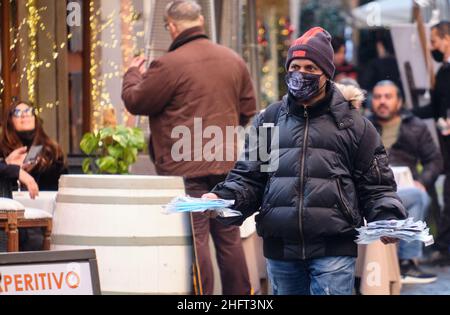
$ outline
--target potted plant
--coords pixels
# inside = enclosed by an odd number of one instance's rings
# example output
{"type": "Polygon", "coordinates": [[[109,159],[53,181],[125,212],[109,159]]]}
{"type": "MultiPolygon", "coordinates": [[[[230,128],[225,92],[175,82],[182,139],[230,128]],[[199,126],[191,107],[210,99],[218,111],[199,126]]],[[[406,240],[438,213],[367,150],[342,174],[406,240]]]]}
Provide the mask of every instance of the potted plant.
{"type": "Polygon", "coordinates": [[[82,170],[86,174],[129,174],[129,169],[132,164],[136,163],[139,151],[143,150],[145,146],[144,134],[140,128],[129,128],[121,125],[114,127],[107,127],[94,132],[85,134],[80,144],[81,150],[89,157],[83,160],[82,170]]]}

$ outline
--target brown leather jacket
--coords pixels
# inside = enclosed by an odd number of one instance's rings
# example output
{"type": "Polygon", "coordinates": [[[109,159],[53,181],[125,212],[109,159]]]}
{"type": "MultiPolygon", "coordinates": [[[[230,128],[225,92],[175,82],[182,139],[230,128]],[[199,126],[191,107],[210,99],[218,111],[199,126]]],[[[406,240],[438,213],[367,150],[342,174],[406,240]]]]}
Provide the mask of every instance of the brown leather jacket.
{"type": "Polygon", "coordinates": [[[175,40],[167,54],[153,62],[145,74],[141,75],[137,68],[131,68],[124,76],[122,97],[129,112],[135,115],[149,115],[152,135],[150,147],[158,174],[166,176],[182,176],[188,178],[227,174],[234,165],[234,161],[227,161],[226,152],[236,151],[235,139],[224,139],[224,161],[215,160],[211,162],[206,161],[202,151],[211,138],[204,139],[201,134],[197,138],[202,140],[202,146],[194,146],[194,118],[202,118],[202,127],[196,127],[203,131],[208,127],[215,126],[220,128],[225,138],[225,127],[246,126],[256,112],[256,105],[253,85],[246,64],[238,54],[227,48],[213,43],[206,36],[202,27],[195,27],[185,31],[175,40]],[[182,137],[179,133],[172,136],[174,128],[184,126],[191,132],[191,145],[181,152],[191,157],[176,162],[171,153],[174,146],[182,137]]]}

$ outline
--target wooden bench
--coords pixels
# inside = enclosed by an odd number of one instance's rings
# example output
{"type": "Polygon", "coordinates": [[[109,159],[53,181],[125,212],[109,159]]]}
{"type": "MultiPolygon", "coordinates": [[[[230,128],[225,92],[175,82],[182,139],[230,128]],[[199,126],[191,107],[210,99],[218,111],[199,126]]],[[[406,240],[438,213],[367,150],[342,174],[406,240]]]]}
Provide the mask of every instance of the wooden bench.
{"type": "Polygon", "coordinates": [[[19,202],[8,199],[0,198],[0,230],[4,230],[6,232],[7,240],[7,252],[19,252],[19,228],[42,228],[44,233],[43,250],[50,250],[52,227],[52,216],[43,210],[23,207],[19,202]]]}

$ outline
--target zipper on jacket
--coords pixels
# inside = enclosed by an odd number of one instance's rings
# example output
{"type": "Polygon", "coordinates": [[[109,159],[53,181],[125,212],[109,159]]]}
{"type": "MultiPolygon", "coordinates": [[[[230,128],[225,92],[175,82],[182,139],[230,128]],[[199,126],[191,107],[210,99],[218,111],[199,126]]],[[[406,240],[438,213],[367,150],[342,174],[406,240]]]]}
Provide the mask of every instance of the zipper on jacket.
{"type": "Polygon", "coordinates": [[[381,174],[378,163],[378,160],[375,156],[374,161],[377,173],[378,179],[378,185],[381,185],[381,174]]]}
{"type": "Polygon", "coordinates": [[[338,189],[339,197],[342,204],[344,208],[345,215],[350,224],[353,226],[355,225],[353,217],[349,208],[343,197],[342,187],[341,186],[340,182],[340,178],[337,178],[336,180],[338,189]]]}
{"type": "Polygon", "coordinates": [[[303,231],[303,218],[304,196],[304,179],[305,163],[307,144],[309,129],[309,117],[306,105],[305,107],[304,112],[304,118],[306,119],[306,123],[303,144],[303,148],[301,160],[301,167],[300,190],[300,196],[299,219],[299,224],[300,234],[302,253],[302,259],[305,260],[306,258],[306,249],[303,231]]]}

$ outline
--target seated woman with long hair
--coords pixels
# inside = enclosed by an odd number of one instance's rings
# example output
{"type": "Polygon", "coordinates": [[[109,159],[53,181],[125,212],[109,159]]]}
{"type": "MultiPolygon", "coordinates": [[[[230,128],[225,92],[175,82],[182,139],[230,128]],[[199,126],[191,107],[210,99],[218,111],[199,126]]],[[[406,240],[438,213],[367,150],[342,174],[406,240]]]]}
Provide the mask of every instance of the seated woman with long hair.
{"type": "MultiPolygon", "coordinates": [[[[62,174],[67,174],[66,159],[60,146],[55,142],[50,139],[43,129],[41,120],[37,115],[37,109],[25,102],[20,101],[14,103],[11,110],[2,125],[2,132],[0,140],[0,156],[7,160],[15,155],[16,164],[21,165],[23,169],[33,177],[40,191],[57,191],[59,179],[62,174]],[[28,151],[33,146],[42,146],[42,149],[34,163],[23,164],[28,151]]],[[[21,251],[33,251],[42,249],[43,235],[41,229],[28,229],[20,231],[20,239],[19,243],[21,251]]]]}
{"type": "Polygon", "coordinates": [[[40,191],[57,191],[59,179],[62,174],[67,174],[66,159],[60,146],[48,137],[43,128],[41,119],[36,116],[37,110],[27,103],[20,101],[13,104],[12,108],[2,127],[2,134],[0,140],[0,155],[6,159],[10,154],[19,149],[26,147],[28,152],[31,146],[43,145],[43,148],[34,164],[24,165],[24,169],[36,180],[40,191]]]}

